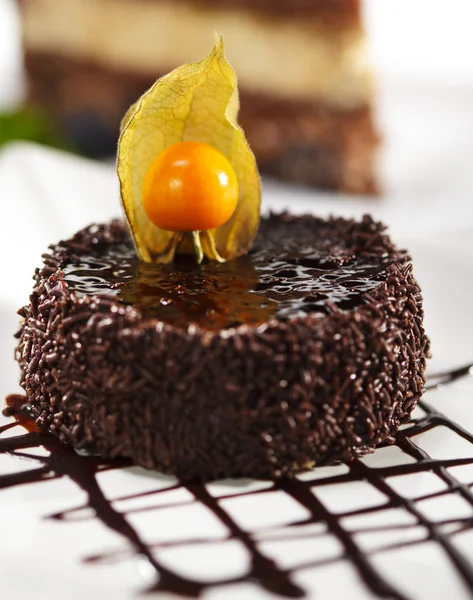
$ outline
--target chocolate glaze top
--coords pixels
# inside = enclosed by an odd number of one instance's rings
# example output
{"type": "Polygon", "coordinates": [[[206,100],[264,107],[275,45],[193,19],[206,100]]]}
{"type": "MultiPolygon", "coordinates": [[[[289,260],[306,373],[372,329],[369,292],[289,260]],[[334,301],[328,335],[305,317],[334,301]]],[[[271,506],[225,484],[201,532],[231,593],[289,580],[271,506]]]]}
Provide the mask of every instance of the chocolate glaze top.
{"type": "Polygon", "coordinates": [[[347,230],[340,232],[340,221],[336,220],[326,222],[315,219],[302,227],[297,220],[280,221],[272,218],[264,220],[253,248],[248,255],[226,263],[207,262],[199,267],[192,256],[180,256],[170,265],[145,264],[138,259],[129,238],[124,235],[112,241],[73,252],[61,266],[70,289],[79,295],[110,295],[139,309],[145,317],[154,318],[186,330],[190,323],[209,330],[226,329],[244,324],[256,326],[274,317],[281,320],[313,314],[326,314],[334,309],[349,311],[364,302],[364,294],[369,293],[385,279],[386,267],[396,259],[387,252],[383,257],[371,255],[363,243],[347,230]]]}

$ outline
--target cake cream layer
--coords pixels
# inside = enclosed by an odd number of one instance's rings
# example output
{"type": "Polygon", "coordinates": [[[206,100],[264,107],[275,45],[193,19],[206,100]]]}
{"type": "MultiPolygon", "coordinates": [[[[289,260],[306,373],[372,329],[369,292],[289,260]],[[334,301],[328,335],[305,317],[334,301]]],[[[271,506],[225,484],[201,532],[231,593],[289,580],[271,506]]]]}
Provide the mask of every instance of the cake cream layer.
{"type": "Polygon", "coordinates": [[[270,94],[289,99],[317,99],[348,108],[359,107],[368,102],[371,95],[371,83],[363,33],[357,22],[346,22],[342,28],[327,25],[327,19],[309,15],[290,18],[280,14],[268,15],[242,7],[199,4],[185,1],[161,0],[21,0],[24,42],[28,51],[54,54],[94,63],[107,68],[156,76],[170,67],[201,58],[207,54],[213,44],[212,31],[216,30],[224,34],[227,56],[239,75],[240,85],[250,92],[270,94]]]}

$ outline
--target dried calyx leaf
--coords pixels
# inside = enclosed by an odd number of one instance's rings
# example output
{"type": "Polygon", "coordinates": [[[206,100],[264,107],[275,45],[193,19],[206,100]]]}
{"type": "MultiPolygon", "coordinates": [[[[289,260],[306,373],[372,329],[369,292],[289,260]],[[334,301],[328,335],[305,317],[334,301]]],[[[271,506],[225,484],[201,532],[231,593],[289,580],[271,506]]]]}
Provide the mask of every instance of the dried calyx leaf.
{"type": "Polygon", "coordinates": [[[197,242],[206,258],[217,260],[229,260],[247,252],[257,232],[259,221],[261,190],[260,180],[254,156],[248,145],[243,131],[237,124],[239,101],[236,74],[225,58],[222,37],[218,36],[214,50],[201,61],[184,65],[158,80],[125,115],[119,141],[117,163],[122,203],[140,259],[147,262],[171,262],[175,252],[191,252],[197,242]],[[239,191],[237,207],[231,218],[221,226],[198,233],[181,234],[161,229],[150,221],[142,207],[142,188],[146,173],[158,153],[176,143],[189,141],[210,144],[219,150],[230,162],[237,176],[239,191]]]}

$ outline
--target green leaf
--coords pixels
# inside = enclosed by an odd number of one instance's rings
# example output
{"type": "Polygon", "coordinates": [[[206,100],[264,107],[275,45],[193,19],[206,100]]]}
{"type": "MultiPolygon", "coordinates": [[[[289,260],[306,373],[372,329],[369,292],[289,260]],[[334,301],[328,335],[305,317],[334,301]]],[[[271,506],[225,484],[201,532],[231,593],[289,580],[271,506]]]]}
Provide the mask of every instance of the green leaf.
{"type": "Polygon", "coordinates": [[[19,140],[30,141],[46,145],[69,150],[70,146],[60,134],[47,115],[37,108],[27,107],[0,114],[0,147],[10,141],[19,140]]]}

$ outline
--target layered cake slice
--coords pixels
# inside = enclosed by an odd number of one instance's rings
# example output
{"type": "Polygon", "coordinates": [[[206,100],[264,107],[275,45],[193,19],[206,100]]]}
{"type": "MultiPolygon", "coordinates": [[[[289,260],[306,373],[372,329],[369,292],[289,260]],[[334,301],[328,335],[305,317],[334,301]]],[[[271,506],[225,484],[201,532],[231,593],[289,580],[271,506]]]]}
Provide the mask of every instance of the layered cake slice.
{"type": "Polygon", "coordinates": [[[226,35],[229,60],[240,75],[241,110],[239,118],[262,171],[281,178],[328,189],[372,194],[376,189],[373,161],[377,140],[371,109],[372,87],[361,20],[360,0],[96,0],[21,0],[25,56],[31,100],[46,106],[82,151],[96,156],[114,152],[120,119],[130,104],[161,75],[192,57],[206,54],[209,46],[209,33],[215,28],[226,35]]]}

